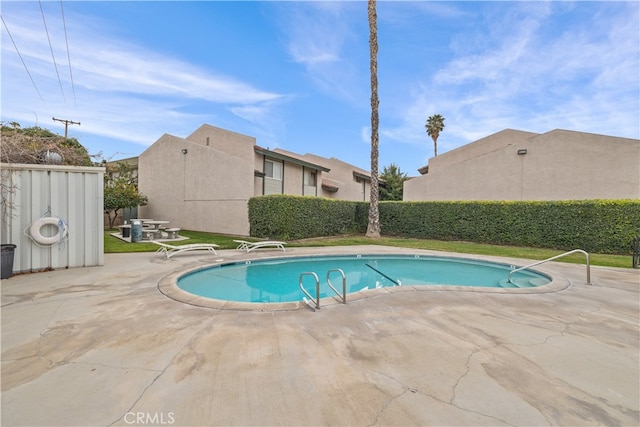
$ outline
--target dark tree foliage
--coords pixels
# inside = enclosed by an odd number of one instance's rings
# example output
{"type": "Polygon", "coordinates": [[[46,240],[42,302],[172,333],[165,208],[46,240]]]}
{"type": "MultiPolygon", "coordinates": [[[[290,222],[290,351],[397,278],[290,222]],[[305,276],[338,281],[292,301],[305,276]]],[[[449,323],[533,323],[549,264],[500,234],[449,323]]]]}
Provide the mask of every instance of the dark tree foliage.
{"type": "Polygon", "coordinates": [[[104,178],[104,210],[108,217],[109,221],[109,228],[113,228],[115,221],[118,216],[120,209],[147,205],[149,199],[138,190],[138,185],[137,176],[128,164],[121,162],[117,162],[114,164],[103,163],[106,168],[104,178]]]}
{"type": "Polygon", "coordinates": [[[385,185],[380,187],[380,201],[399,201],[403,200],[403,183],[408,179],[406,173],[401,172],[400,168],[395,164],[393,163],[388,166],[383,167],[383,171],[380,176],[381,180],[385,182],[385,185]]]}

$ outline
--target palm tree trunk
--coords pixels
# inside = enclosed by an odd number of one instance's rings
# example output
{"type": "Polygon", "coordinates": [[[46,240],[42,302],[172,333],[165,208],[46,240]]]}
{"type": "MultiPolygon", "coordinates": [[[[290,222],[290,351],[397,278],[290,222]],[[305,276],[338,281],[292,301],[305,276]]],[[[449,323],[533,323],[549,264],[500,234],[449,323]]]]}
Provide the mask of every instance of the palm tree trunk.
{"type": "Polygon", "coordinates": [[[379,137],[378,132],[379,120],[378,107],[379,103],[378,96],[377,57],[378,50],[377,27],[376,0],[368,0],[368,17],[370,33],[369,43],[370,45],[370,67],[371,89],[371,186],[368,229],[367,227],[366,237],[380,238],[379,205],[379,195],[378,162],[379,155],[378,148],[378,141],[379,137]]]}

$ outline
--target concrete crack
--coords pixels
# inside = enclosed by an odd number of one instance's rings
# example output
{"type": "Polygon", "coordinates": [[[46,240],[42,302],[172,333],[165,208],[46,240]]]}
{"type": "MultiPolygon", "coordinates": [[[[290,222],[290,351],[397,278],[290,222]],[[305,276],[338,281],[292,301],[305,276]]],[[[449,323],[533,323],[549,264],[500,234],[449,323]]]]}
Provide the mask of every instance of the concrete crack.
{"type": "Polygon", "coordinates": [[[139,395],[122,415],[107,425],[112,426],[125,417],[127,413],[131,412],[132,410],[141,400],[149,389],[161,378],[173,363],[178,355],[186,348],[190,346],[203,330],[207,329],[216,320],[212,317],[188,339],[185,344],[178,349],[169,360],[162,370],[158,371],[158,373],[143,389],[139,395]]]}
{"type": "Polygon", "coordinates": [[[409,389],[405,387],[404,391],[398,395],[392,396],[384,403],[380,409],[375,415],[373,421],[369,424],[367,425],[372,426],[373,426],[377,425],[378,421],[381,416],[386,410],[392,402],[399,398],[403,396],[409,391],[411,391],[415,393],[415,389],[409,389]]]}
{"type": "Polygon", "coordinates": [[[461,381],[468,376],[471,370],[470,364],[475,355],[489,349],[500,347],[503,344],[494,344],[494,345],[476,348],[469,354],[466,363],[466,371],[459,376],[452,388],[452,396],[449,402],[445,402],[456,408],[463,411],[480,415],[497,421],[505,425],[510,425],[507,421],[494,416],[467,408],[460,406],[455,403],[456,397],[456,390],[460,384],[461,381]]]}

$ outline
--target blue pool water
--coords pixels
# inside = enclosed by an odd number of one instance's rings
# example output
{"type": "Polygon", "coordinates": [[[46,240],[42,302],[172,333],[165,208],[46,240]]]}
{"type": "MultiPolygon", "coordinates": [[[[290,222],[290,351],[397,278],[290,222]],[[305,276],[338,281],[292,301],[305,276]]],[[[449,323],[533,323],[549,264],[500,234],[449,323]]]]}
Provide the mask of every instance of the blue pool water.
{"type": "MultiPolygon", "coordinates": [[[[327,284],[327,271],[340,268],[346,276],[347,293],[382,287],[416,285],[444,285],[510,288],[532,287],[544,285],[552,281],[548,276],[529,270],[515,273],[511,278],[515,285],[507,281],[508,274],[512,267],[508,265],[467,259],[412,255],[408,256],[389,255],[354,255],[348,256],[300,257],[238,262],[210,267],[185,274],[177,280],[178,287],[193,294],[214,299],[245,302],[284,302],[301,301],[304,295],[299,287],[300,275],[306,272],[315,272],[320,280],[321,288],[321,298],[334,295],[327,284]]],[[[302,284],[315,298],[315,279],[309,275],[304,275],[302,284]]],[[[342,276],[334,271],[329,278],[336,289],[342,291],[342,276]]]]}

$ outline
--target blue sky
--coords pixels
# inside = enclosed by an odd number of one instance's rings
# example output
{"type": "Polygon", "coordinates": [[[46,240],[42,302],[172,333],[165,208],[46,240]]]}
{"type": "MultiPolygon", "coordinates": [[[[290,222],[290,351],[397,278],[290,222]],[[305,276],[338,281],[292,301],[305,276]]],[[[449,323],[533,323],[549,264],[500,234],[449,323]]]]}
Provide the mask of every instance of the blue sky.
{"type": "MultiPolygon", "coordinates": [[[[2,28],[1,121],[21,123],[23,127],[38,125],[64,135],[64,126],[51,117],[80,121],[80,126],[69,126],[69,135],[77,138],[91,152],[112,160],[138,155],[165,133],[185,137],[204,123],[256,137],[258,146],[337,158],[370,170],[370,96],[367,6],[366,1],[256,1],[137,2],[117,1],[1,1],[2,28]]],[[[446,126],[437,143],[440,154],[507,128],[543,133],[557,128],[640,139],[640,2],[544,1],[455,2],[451,1],[378,1],[380,129],[380,170],[393,162],[412,177],[433,155],[433,144],[423,128],[428,115],[444,115],[446,126]]]]}

